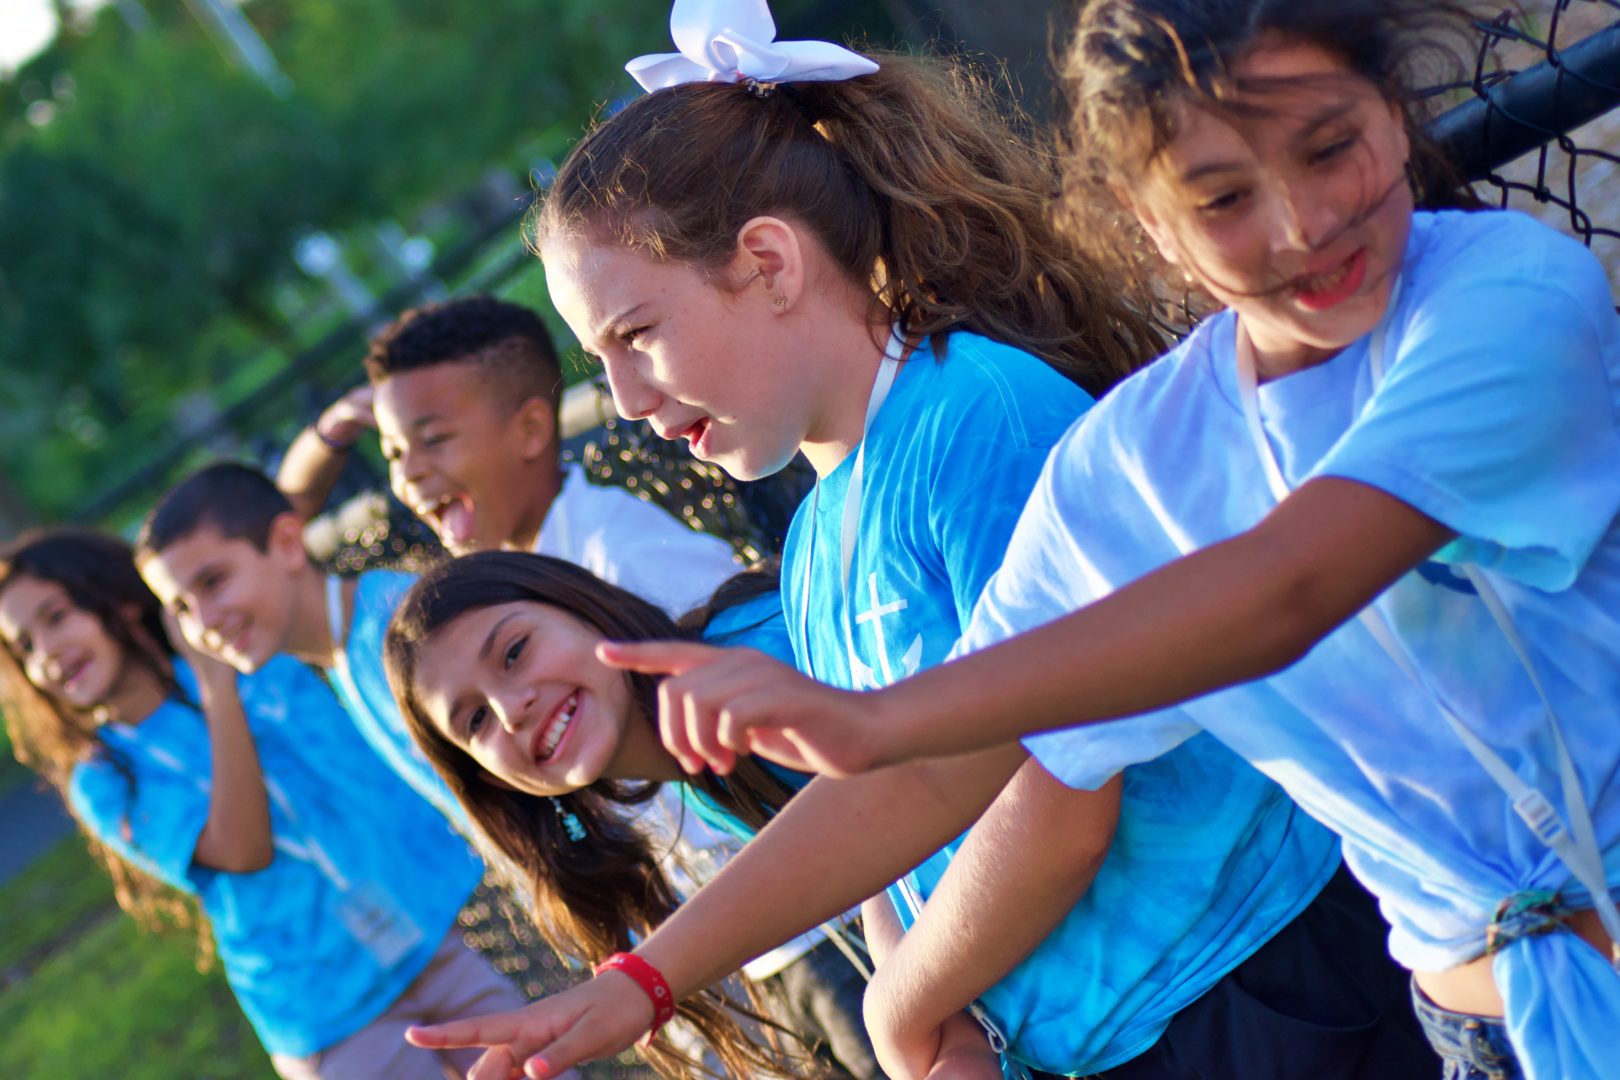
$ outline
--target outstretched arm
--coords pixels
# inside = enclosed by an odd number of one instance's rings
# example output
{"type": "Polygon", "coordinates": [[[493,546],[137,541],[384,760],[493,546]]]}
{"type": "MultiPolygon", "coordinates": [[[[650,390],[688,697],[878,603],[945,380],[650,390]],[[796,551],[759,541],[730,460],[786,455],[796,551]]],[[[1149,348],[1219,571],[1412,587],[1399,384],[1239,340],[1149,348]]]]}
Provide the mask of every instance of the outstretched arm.
{"type": "Polygon", "coordinates": [[[1326,478],[1304,484],[1253,530],[1186,556],[1059,620],[868,694],[833,690],[793,674],[740,673],[743,662],[693,644],[612,645],[600,655],[623,666],[672,674],[660,688],[660,720],[667,745],[690,771],[706,762],[725,770],[737,751],[794,756],[826,774],[845,775],[919,757],[962,753],[1043,730],[1141,714],[1277,672],[1291,664],[1453,536],[1449,529],[1394,497],[1354,481],[1326,478]]]}
{"type": "MultiPolygon", "coordinates": [[[[1009,745],[972,755],[913,764],[846,780],[817,779],[791,801],[781,814],[635,951],[664,974],[677,1001],[715,983],[752,958],[879,892],[967,827],[1026,759],[1021,747],[1009,745]]],[[[518,1063],[530,1061],[530,1076],[553,1075],[562,1068],[619,1052],[632,1044],[650,1026],[653,1008],[629,976],[610,971],[592,981],[515,1013],[411,1030],[410,1039],[419,1045],[434,1047],[484,1045],[518,1063]]]]}
{"type": "Polygon", "coordinates": [[[296,512],[307,521],[320,513],[347,460],[349,450],[366,429],[376,427],[372,411],[373,389],[369,383],[351,389],[326,409],[316,421],[301,431],[287,449],[276,477],[276,485],[287,497],[296,512]]]}

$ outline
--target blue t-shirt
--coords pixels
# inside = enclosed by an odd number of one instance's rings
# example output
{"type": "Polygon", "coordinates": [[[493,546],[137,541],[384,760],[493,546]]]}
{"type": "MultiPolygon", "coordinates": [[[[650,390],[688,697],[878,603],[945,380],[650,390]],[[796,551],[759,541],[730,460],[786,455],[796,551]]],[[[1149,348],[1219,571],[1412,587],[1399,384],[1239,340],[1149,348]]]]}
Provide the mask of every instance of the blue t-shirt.
{"type": "MultiPolygon", "coordinates": [[[[1098,1072],[1138,1055],[1157,1039],[1169,1019],[1307,905],[1338,864],[1332,838],[1298,814],[1277,788],[1207,739],[1170,761],[1127,771],[1116,841],[1085,898],[1041,946],[979,1000],[1018,1058],[1048,1072],[1098,1072]]],[[[1050,448],[1090,404],[1086,395],[1035,357],[974,335],[952,334],[944,357],[923,355],[904,364],[867,437],[864,485],[847,617],[837,576],[844,499],[853,459],[820,481],[820,494],[802,506],[790,530],[783,562],[783,598],[801,671],[808,652],[817,676],[836,685],[854,686],[841,619],[848,617],[866,685],[883,684],[943,660],[961,635],[984,584],[995,570],[1050,448]],[[809,640],[800,640],[805,564],[813,543],[809,640]]],[[[930,858],[890,892],[904,926],[937,885],[961,840],[930,858]]]]}
{"type": "MultiPolygon", "coordinates": [[[[1295,488],[1317,476],[1349,479],[1384,491],[1458,532],[1458,539],[1375,601],[1375,609],[1429,686],[1412,682],[1357,619],[1344,624],[1283,673],[1143,717],[1032,737],[1026,743],[1043,764],[1073,784],[1095,784],[1097,757],[1148,756],[1206,729],[1279,782],[1304,808],[1343,836],[1345,862],[1380,899],[1395,959],[1417,970],[1442,970],[1484,953],[1486,930],[1500,901],[1525,889],[1559,890],[1576,906],[1591,899],[1527,827],[1439,713],[1435,694],[1568,818],[1545,707],[1498,626],[1455,564],[1479,566],[1502,596],[1560,718],[1612,887],[1620,883],[1620,744],[1614,720],[1620,688],[1620,329],[1604,269],[1581,245],[1517,213],[1416,213],[1382,349],[1387,376],[1375,388],[1366,337],[1327,361],[1258,387],[1259,414],[1285,477],[1295,488]]],[[[1227,312],[1209,319],[1174,352],[1113,391],[1057,449],[1032,502],[1028,542],[992,585],[998,608],[1010,613],[1060,582],[1064,610],[1088,603],[1182,555],[1252,528],[1276,505],[1241,409],[1235,374],[1235,319],[1227,312]]],[[[1613,1076],[1620,1011],[1620,975],[1571,933],[1519,938],[1492,959],[1515,1048],[1532,1077],[1613,1076]]]]}
{"type": "MultiPolygon", "coordinates": [[[[704,629],[704,640],[711,645],[754,648],[786,664],[793,664],[792,644],[783,616],[779,593],[771,592],[717,613],[704,629]]],[[[706,824],[743,842],[753,839],[755,831],[729,810],[689,783],[681,783],[682,799],[706,824]]],[[[811,776],[759,757],[758,762],[791,792],[797,792],[810,781],[811,776]]]]}
{"type": "Polygon", "coordinates": [[[195,678],[182,663],[175,667],[186,700],[172,698],[137,725],[107,724],[101,731],[107,748],[73,770],[68,793],[74,812],[93,834],[121,857],[175,887],[197,896],[209,920],[226,977],[267,1052],[309,1056],[362,1029],[385,1011],[426,967],[481,876],[481,866],[443,819],[376,758],[320,678],[303,664],[283,655],[238,684],[265,780],[276,850],[270,866],[252,873],[223,873],[192,861],[209,812],[211,761],[207,721],[189,702],[198,699],[195,678]]]}
{"type": "Polygon", "coordinates": [[[450,819],[466,835],[472,835],[466,812],[410,735],[387,681],[383,660],[383,639],[394,612],[416,580],[416,575],[390,570],[365,571],[356,579],[348,631],[343,650],[343,662],[331,670],[333,687],[363,737],[395,772],[450,819]]]}

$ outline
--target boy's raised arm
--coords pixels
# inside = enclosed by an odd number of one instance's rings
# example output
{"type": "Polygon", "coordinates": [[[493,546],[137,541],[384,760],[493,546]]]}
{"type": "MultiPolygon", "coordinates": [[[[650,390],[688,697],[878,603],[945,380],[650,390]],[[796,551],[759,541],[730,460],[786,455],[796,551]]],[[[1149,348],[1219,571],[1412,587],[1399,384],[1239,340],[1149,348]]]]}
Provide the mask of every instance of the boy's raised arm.
{"type": "Polygon", "coordinates": [[[212,767],[208,817],[192,857],[196,863],[226,872],[247,873],[266,868],[274,857],[274,846],[266,788],[256,749],[239,696],[236,672],[224,663],[202,655],[185,643],[177,628],[171,625],[170,634],[198,678],[200,704],[208,727],[212,767]]]}
{"type": "Polygon", "coordinates": [[[285,494],[297,513],[307,520],[319,514],[346,464],[349,450],[364,430],[376,427],[372,410],[373,388],[367,383],[353,388],[324,410],[316,421],[300,431],[288,448],[275,478],[276,486],[285,494]]]}

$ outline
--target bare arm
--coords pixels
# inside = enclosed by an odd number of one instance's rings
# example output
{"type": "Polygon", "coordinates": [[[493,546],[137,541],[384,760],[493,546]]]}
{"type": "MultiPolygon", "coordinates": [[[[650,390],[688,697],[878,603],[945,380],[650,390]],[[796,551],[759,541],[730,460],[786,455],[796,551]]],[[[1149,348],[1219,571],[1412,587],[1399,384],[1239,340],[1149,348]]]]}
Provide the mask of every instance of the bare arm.
{"type": "MultiPolygon", "coordinates": [[[[720,980],[751,958],[874,895],[961,832],[979,815],[1027,757],[1019,746],[1009,745],[971,755],[908,765],[846,780],[816,779],[711,881],[677,909],[635,952],[664,974],[677,1001],[720,980]]],[[[413,1030],[411,1040],[425,1046],[488,1045],[522,1062],[541,1051],[552,1070],[621,1051],[648,1028],[653,1014],[646,996],[627,976],[613,972],[517,1012],[413,1030]]]]}
{"type": "Polygon", "coordinates": [[[209,730],[212,771],[208,817],[193,854],[194,862],[221,871],[248,873],[266,868],[273,859],[274,849],[266,790],[256,750],[237,690],[237,672],[182,645],[187,660],[198,677],[201,707],[209,730]]]}
{"type": "Polygon", "coordinates": [[[886,1070],[893,1076],[922,1076],[933,1033],[1024,960],[1081,900],[1106,857],[1119,813],[1121,782],[1117,777],[1095,792],[1068,789],[1030,759],[975,825],[913,927],[896,945],[870,985],[865,1002],[868,1027],[886,1070]]]}
{"type": "Polygon", "coordinates": [[[718,651],[686,643],[650,643],[598,649],[602,658],[632,669],[671,673],[660,687],[660,721],[665,744],[690,771],[707,763],[723,771],[740,751],[798,759],[829,775],[846,775],[920,757],[963,753],[1043,730],[1124,717],[1159,709],[1285,669],[1453,536],[1449,529],[1392,496],[1353,481],[1325,478],[1307,482],[1251,531],[1186,556],[1061,619],[874,692],[837,691],[791,673],[756,682],[736,675],[743,659],[727,660],[718,651]]]}
{"type": "Polygon", "coordinates": [[[348,450],[366,429],[375,427],[372,411],[373,388],[367,383],[349,391],[327,408],[315,422],[301,431],[287,449],[276,477],[277,486],[289,500],[298,514],[307,520],[319,514],[338,479],[347,460],[348,450]]]}

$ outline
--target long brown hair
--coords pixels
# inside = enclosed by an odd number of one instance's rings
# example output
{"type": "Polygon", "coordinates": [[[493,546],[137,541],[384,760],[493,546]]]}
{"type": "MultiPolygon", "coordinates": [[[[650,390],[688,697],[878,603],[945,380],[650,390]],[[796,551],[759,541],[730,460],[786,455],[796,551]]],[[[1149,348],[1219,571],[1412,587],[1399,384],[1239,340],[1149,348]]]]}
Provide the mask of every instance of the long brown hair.
{"type": "Polygon", "coordinates": [[[1048,211],[1059,186],[1054,155],[983,75],[956,59],[886,54],[877,73],[843,81],[778,84],[762,97],[743,84],[697,83],[663,89],[634,101],[596,127],[570,153],[533,220],[536,248],[550,234],[577,235],[626,247],[655,259],[715,270],[734,258],[740,226],[754,216],[775,213],[811,231],[850,282],[871,292],[874,316],[919,336],[967,329],[1036,354],[1096,396],[1156,353],[1161,340],[1080,247],[1052,227],[1048,211]]]}
{"type": "MultiPolygon", "coordinates": [[[[414,688],[418,650],[442,628],[467,611],[516,602],[537,603],[560,609],[615,640],[648,640],[682,636],[672,620],[653,605],[564,560],[518,552],[481,552],[441,563],[424,574],[400,604],[386,633],[384,652],[388,678],[412,736],[487,839],[521,876],[520,884],[532,895],[534,924],[557,952],[592,964],[632,946],[632,936],[646,937],[672,913],[679,900],[661,869],[653,842],[629,822],[629,814],[656,796],[657,782],[601,779],[583,789],[553,799],[498,787],[472,757],[442,734],[425,713],[414,688]],[[585,829],[585,839],[571,840],[562,816],[571,813],[585,829]]],[[[760,1018],[717,990],[707,990],[679,1005],[679,1012],[699,1031],[732,1075],[747,1078],[781,1068],[780,1054],[749,1039],[733,1014],[760,1018]]],[[[725,781],[706,773],[689,781],[756,829],[788,799],[789,791],[757,762],[745,761],[725,781]]],[[[666,1076],[689,1075],[697,1066],[660,1037],[645,1052],[651,1064],[666,1076]]],[[[657,679],[648,675],[627,674],[640,722],[654,724],[657,679]]]]}
{"type": "MultiPolygon", "coordinates": [[[[60,586],[74,607],[93,616],[119,649],[125,663],[140,665],[171,692],[180,692],[173,673],[173,653],[163,626],[161,605],[137,574],[131,549],[120,540],[89,531],[66,529],[24,536],[0,551],[0,592],[21,576],[60,586]]],[[[127,781],[132,804],[137,782],[129,762],[101,739],[95,718],[43,692],[28,679],[24,662],[8,645],[0,650],[0,704],[16,758],[51,784],[71,811],[68,790],[75,767],[95,759],[111,766],[127,781]]],[[[212,957],[212,935],[195,901],[124,860],[102,842],[80,821],[92,854],[108,870],[119,905],[145,928],[196,927],[199,937],[199,967],[207,967],[212,957]]]]}
{"type": "Polygon", "coordinates": [[[1421,87],[1454,79],[1471,14],[1469,5],[1442,0],[1091,0],[1083,5],[1069,41],[1057,63],[1070,117],[1062,137],[1063,196],[1056,211],[1060,229],[1084,243],[1133,296],[1151,293],[1164,268],[1117,193],[1129,189],[1175,135],[1175,106],[1184,100],[1226,103],[1244,89],[1230,74],[1232,67],[1264,37],[1316,46],[1336,57],[1402,109],[1411,149],[1407,175],[1418,205],[1432,209],[1481,205],[1424,129],[1425,112],[1437,99],[1425,97],[1421,87]]]}

